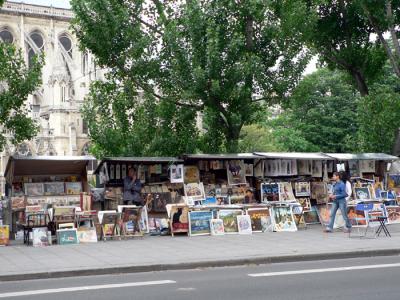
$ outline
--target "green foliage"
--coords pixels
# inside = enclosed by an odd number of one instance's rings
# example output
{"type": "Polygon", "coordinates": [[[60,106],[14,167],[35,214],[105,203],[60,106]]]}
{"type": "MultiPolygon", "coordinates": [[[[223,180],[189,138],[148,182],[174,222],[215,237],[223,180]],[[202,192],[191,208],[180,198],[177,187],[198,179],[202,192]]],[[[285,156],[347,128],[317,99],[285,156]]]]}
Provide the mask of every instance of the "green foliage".
{"type": "Polygon", "coordinates": [[[277,144],[272,133],[271,129],[261,125],[255,124],[247,125],[243,126],[240,136],[239,145],[239,152],[274,152],[282,150],[277,144]]]}
{"type": "Polygon", "coordinates": [[[32,94],[41,82],[41,66],[42,58],[36,58],[30,69],[26,66],[21,51],[16,49],[13,45],[7,44],[0,41],[0,151],[4,147],[6,141],[5,134],[7,132],[12,134],[11,143],[17,144],[25,140],[30,139],[36,135],[38,129],[35,123],[28,116],[28,109],[24,103],[29,95],[32,94]]]}
{"type": "Polygon", "coordinates": [[[352,86],[348,84],[346,78],[341,72],[337,71],[332,72],[326,69],[321,69],[305,77],[300,83],[289,100],[289,105],[284,113],[275,120],[271,121],[271,126],[275,129],[273,132],[276,140],[285,150],[290,151],[331,152],[351,152],[355,150],[357,142],[356,140],[358,127],[357,120],[357,109],[358,97],[352,86]]]}
{"type": "MultiPolygon", "coordinates": [[[[234,0],[192,1],[161,1],[71,0],[75,16],[73,26],[82,48],[88,49],[95,54],[101,66],[110,68],[113,72],[114,89],[123,93],[128,82],[132,90],[141,89],[150,100],[157,101],[157,122],[147,124],[148,118],[136,113],[134,120],[145,125],[139,128],[133,125],[118,142],[143,144],[137,140],[145,135],[149,141],[161,140],[157,135],[163,132],[169,140],[166,144],[164,139],[158,148],[169,153],[174,153],[188,144],[206,152],[237,151],[240,132],[243,125],[251,123],[255,111],[261,106],[252,97],[258,95],[266,99],[281,98],[293,89],[306,65],[308,54],[294,36],[283,37],[279,19],[271,13],[269,2],[254,0],[244,2],[239,5],[234,0]],[[205,131],[199,136],[195,134],[177,134],[174,130],[184,124],[194,124],[197,112],[202,112],[205,131]],[[173,122],[160,131],[152,125],[173,122]],[[185,139],[174,143],[169,137],[185,139]]],[[[86,119],[90,122],[104,123],[97,107],[98,103],[93,100],[91,109],[98,115],[86,119]]],[[[139,150],[128,145],[121,145],[117,153],[142,153],[142,146],[139,150]]],[[[110,135],[99,136],[91,131],[93,142],[101,148],[108,143],[102,141],[110,135]]],[[[133,97],[124,109],[135,110],[141,100],[133,97]]],[[[125,116],[109,111],[109,115],[123,120],[115,120],[115,124],[126,123],[125,116]]],[[[103,98],[116,95],[101,94],[96,96],[103,98]]],[[[95,124],[88,125],[92,130],[99,127],[95,124]]],[[[109,105],[118,100],[111,97],[109,105]]],[[[193,127],[184,132],[193,133],[193,127]]]]}

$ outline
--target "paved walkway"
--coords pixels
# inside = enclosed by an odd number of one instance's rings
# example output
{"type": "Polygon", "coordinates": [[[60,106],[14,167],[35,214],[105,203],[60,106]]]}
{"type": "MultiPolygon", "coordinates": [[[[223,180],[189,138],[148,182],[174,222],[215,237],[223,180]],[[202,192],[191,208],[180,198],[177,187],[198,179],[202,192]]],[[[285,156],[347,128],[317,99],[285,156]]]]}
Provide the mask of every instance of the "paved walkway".
{"type": "Polygon", "coordinates": [[[24,245],[17,245],[6,247],[0,247],[0,280],[10,280],[67,276],[129,272],[149,271],[244,264],[249,263],[267,263],[272,262],[366,256],[400,254],[400,225],[393,225],[389,227],[392,237],[388,238],[382,235],[376,239],[349,238],[347,234],[340,231],[332,233],[323,233],[321,225],[313,225],[304,230],[292,233],[287,232],[275,233],[259,233],[251,235],[200,236],[194,237],[181,236],[171,237],[149,236],[128,240],[100,242],[96,243],[62,246],[55,245],[41,248],[28,247],[24,245]]]}

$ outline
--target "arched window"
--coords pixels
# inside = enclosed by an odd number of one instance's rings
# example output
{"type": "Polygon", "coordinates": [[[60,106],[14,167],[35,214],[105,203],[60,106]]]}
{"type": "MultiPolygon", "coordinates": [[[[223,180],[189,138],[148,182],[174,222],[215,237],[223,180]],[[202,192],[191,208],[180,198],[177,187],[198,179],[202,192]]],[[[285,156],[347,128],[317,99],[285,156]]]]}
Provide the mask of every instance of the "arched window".
{"type": "MultiPolygon", "coordinates": [[[[42,35],[39,31],[32,31],[29,36],[39,51],[42,51],[44,47],[44,39],[42,35]]],[[[33,48],[28,44],[28,58],[29,66],[31,66],[33,61],[34,56],[37,54],[33,48]]]]}
{"type": "Polygon", "coordinates": [[[14,42],[14,38],[12,33],[6,28],[2,28],[1,30],[0,28],[0,41],[7,43],[11,43],[10,44],[14,42]]]}
{"type": "Polygon", "coordinates": [[[64,34],[59,37],[59,41],[62,46],[67,53],[72,59],[72,42],[70,38],[65,34],[64,34]]]}

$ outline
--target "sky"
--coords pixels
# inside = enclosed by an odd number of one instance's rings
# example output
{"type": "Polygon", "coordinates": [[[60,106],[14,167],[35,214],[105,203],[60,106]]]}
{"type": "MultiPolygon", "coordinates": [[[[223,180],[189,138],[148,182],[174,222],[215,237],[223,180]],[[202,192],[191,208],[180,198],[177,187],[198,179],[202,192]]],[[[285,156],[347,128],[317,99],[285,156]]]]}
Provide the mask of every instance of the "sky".
{"type": "Polygon", "coordinates": [[[33,4],[49,6],[51,5],[55,7],[64,8],[70,8],[70,5],[69,0],[9,0],[7,1],[14,2],[23,2],[29,4],[33,4]]]}

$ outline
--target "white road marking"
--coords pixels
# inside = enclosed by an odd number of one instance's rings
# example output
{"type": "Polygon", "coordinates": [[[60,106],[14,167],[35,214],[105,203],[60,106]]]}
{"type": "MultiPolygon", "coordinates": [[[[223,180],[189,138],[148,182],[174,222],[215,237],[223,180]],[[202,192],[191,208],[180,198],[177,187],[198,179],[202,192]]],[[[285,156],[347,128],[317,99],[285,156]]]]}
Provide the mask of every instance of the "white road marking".
{"type": "Polygon", "coordinates": [[[113,284],[102,285],[84,286],[74,287],[62,288],[52,289],[34,290],[28,291],[14,292],[4,293],[0,294],[0,298],[14,297],[34,295],[48,294],[68,292],[85,291],[89,290],[106,289],[111,289],[116,288],[145,286],[169,284],[176,283],[176,281],[168,280],[160,280],[162,281],[157,281],[135,282],[131,283],[113,284]]]}
{"type": "Polygon", "coordinates": [[[281,276],[288,275],[307,274],[316,273],[333,272],[346,271],[357,270],[372,269],[387,268],[391,268],[400,267],[400,263],[396,263],[392,264],[384,264],[372,265],[356,266],[344,267],[332,268],[314,269],[310,269],[291,271],[274,272],[264,273],[260,273],[248,274],[248,276],[253,277],[266,277],[281,276]]]}

